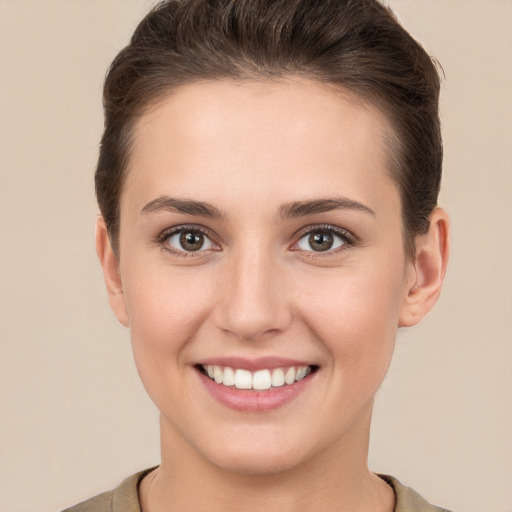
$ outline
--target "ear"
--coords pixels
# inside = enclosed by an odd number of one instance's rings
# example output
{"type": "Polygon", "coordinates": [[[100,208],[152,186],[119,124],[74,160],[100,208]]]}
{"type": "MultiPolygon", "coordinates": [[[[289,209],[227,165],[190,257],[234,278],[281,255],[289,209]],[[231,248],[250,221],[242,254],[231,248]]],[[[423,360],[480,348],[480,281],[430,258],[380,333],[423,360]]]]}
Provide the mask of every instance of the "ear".
{"type": "Polygon", "coordinates": [[[121,278],[118,259],[112,249],[104,219],[100,216],[97,221],[95,238],[96,244],[96,252],[103,270],[103,273],[107,289],[110,305],[120,323],[125,326],[129,326],[127,311],[121,278]]]}
{"type": "Polygon", "coordinates": [[[447,213],[442,208],[436,208],[430,216],[430,225],[427,233],[417,238],[416,243],[416,253],[410,269],[406,293],[399,317],[399,327],[408,327],[418,324],[432,308],[440,295],[441,289],[446,271],[449,254],[450,237],[449,232],[449,219],[447,213]]]}

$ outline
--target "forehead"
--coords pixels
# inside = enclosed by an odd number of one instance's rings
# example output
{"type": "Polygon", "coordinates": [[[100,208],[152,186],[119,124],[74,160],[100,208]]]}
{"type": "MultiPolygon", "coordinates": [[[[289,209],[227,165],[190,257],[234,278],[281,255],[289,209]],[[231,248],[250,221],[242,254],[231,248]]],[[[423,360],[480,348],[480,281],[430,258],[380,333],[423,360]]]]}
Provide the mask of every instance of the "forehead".
{"type": "Polygon", "coordinates": [[[126,187],[137,189],[141,202],[162,193],[161,186],[177,187],[184,195],[211,193],[223,190],[211,185],[223,183],[224,192],[238,188],[246,192],[249,188],[254,197],[268,195],[268,185],[281,189],[284,201],[287,194],[324,196],[335,185],[341,194],[356,196],[364,193],[356,188],[365,182],[389,182],[388,161],[384,140],[391,129],[385,115],[347,90],[325,86],[308,80],[289,79],[275,82],[265,81],[220,81],[192,83],[176,89],[158,102],[140,118],[134,126],[132,154],[126,187]]]}

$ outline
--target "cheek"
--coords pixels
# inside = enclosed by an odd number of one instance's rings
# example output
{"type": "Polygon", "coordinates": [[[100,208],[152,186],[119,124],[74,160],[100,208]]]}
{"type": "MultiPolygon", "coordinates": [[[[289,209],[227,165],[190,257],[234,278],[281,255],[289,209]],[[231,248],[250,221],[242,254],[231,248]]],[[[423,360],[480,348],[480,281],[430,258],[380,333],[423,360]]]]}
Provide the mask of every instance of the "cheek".
{"type": "Polygon", "coordinates": [[[187,363],[186,350],[189,342],[193,340],[208,314],[208,298],[209,280],[196,274],[193,280],[187,272],[176,272],[170,267],[161,265],[153,269],[146,266],[144,272],[138,272],[133,268],[141,268],[135,265],[125,273],[131,278],[124,285],[135,361],[141,377],[148,391],[158,383],[177,377],[178,373],[172,370],[180,370],[187,363]]]}
{"type": "Polygon", "coordinates": [[[335,378],[341,380],[343,388],[367,388],[370,395],[378,388],[387,370],[393,351],[403,293],[403,279],[401,269],[395,270],[378,266],[361,273],[340,273],[337,279],[331,279],[322,287],[317,287],[322,293],[308,294],[302,308],[302,314],[312,331],[327,351],[335,378]]]}

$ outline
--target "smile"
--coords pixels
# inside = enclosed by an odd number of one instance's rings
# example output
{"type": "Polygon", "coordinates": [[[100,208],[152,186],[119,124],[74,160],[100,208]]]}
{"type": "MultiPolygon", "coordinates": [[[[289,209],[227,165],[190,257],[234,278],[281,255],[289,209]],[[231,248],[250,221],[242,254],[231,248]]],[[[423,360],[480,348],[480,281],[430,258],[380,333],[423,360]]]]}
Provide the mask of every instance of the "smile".
{"type": "Polygon", "coordinates": [[[246,369],[234,368],[228,366],[208,365],[201,365],[203,373],[216,383],[227,387],[245,390],[264,391],[290,385],[303,379],[309,375],[313,370],[312,366],[288,367],[269,369],[262,369],[253,372],[246,369]]]}
{"type": "Polygon", "coordinates": [[[212,358],[195,364],[195,369],[204,390],[219,403],[231,409],[247,413],[264,413],[283,407],[297,400],[299,396],[305,393],[307,389],[314,389],[320,367],[307,361],[268,356],[252,359],[229,357],[212,358]]]}

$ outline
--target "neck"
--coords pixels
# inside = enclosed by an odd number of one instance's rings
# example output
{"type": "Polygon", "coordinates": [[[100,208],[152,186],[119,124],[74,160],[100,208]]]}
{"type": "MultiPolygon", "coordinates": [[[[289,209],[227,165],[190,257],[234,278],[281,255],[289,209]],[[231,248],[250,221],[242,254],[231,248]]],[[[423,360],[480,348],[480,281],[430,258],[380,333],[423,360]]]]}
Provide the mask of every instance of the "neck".
{"type": "Polygon", "coordinates": [[[371,403],[343,439],[295,467],[272,473],[241,474],[215,465],[200,454],[169,425],[165,419],[161,418],[162,465],[141,483],[140,495],[143,512],[161,512],[207,510],[211,512],[226,512],[244,510],[250,512],[277,510],[284,512],[299,510],[318,510],[392,512],[394,504],[394,496],[391,488],[368,470],[366,461],[368,452],[371,403]]]}

